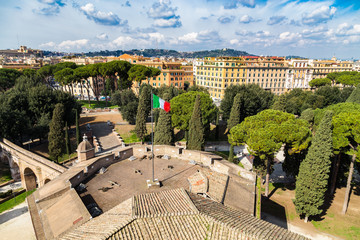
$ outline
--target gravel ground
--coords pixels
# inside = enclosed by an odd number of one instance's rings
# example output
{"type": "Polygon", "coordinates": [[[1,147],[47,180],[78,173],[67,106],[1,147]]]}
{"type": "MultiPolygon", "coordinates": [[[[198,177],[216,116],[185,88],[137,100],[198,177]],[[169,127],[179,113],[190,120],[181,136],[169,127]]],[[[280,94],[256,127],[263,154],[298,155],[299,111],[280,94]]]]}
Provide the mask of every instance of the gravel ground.
{"type": "Polygon", "coordinates": [[[18,205],[12,209],[11,209],[0,214],[0,239],[7,240],[36,240],[36,239],[32,224],[26,201],[18,205]]]}

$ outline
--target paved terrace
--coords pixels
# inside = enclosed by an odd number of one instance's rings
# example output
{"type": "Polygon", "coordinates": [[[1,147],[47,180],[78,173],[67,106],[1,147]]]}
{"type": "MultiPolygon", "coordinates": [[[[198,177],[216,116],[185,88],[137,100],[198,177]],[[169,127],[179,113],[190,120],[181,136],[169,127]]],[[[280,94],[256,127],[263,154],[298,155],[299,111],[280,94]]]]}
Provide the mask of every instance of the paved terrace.
{"type": "Polygon", "coordinates": [[[188,190],[189,186],[187,178],[203,168],[198,165],[192,165],[185,161],[174,158],[171,158],[170,160],[155,158],[155,178],[158,178],[161,182],[163,186],[157,189],[148,189],[147,187],[146,180],[152,179],[152,161],[148,159],[138,159],[133,161],[125,160],[111,165],[104,174],[96,174],[93,178],[86,182],[84,182],[87,186],[87,191],[81,194],[80,194],[86,206],[88,200],[89,201],[94,200],[104,212],[112,208],[132,196],[144,193],[148,193],[182,187],[188,190]],[[111,185],[110,181],[118,183],[120,185],[111,185]]]}

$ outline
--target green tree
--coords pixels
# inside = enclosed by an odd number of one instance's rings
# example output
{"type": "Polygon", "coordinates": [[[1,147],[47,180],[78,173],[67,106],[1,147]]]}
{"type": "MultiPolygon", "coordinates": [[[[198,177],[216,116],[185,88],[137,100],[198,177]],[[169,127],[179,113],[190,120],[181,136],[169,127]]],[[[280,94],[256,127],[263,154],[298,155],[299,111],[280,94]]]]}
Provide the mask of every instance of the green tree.
{"type": "Polygon", "coordinates": [[[123,118],[124,119],[130,123],[128,124],[135,124],[136,122],[136,118],[138,106],[138,101],[133,101],[125,105],[120,108],[121,114],[123,118]]]}
{"type": "Polygon", "coordinates": [[[286,96],[287,95],[283,94],[279,96],[278,96],[274,103],[272,107],[272,109],[281,111],[285,112],[286,108],[286,96]]]}
{"type": "Polygon", "coordinates": [[[81,141],[81,137],[79,123],[79,117],[77,109],[74,109],[75,114],[75,118],[76,134],[76,142],[77,146],[79,145],[81,141]]]}
{"type": "Polygon", "coordinates": [[[360,83],[352,92],[351,94],[346,101],[347,102],[351,102],[360,104],[360,83]]]}
{"type": "Polygon", "coordinates": [[[136,116],[136,124],[135,129],[137,137],[141,139],[142,143],[144,142],[145,137],[147,134],[146,121],[149,114],[148,110],[148,106],[150,105],[148,100],[149,90],[148,88],[144,88],[140,94],[139,103],[136,116]]]}
{"type": "Polygon", "coordinates": [[[355,161],[359,161],[359,157],[360,131],[360,111],[354,112],[344,112],[334,116],[333,121],[333,144],[335,149],[339,152],[344,152],[347,154],[352,156],[350,164],[344,201],[342,210],[342,214],[345,214],[347,210],[350,193],[351,183],[353,175],[355,161]]]}
{"type": "Polygon", "coordinates": [[[17,78],[21,76],[21,72],[17,71],[18,70],[12,69],[0,68],[0,91],[3,92],[12,87],[15,85],[15,81],[17,78]]]}
{"type": "Polygon", "coordinates": [[[57,161],[64,151],[65,146],[64,139],[64,123],[63,119],[64,115],[64,108],[63,104],[56,104],[53,114],[52,120],[50,124],[50,130],[48,139],[49,143],[49,152],[50,158],[51,158],[56,161],[57,161]]]}
{"type": "Polygon", "coordinates": [[[205,129],[205,134],[210,128],[210,122],[214,121],[216,117],[217,111],[217,107],[213,103],[208,93],[192,91],[185,93],[181,94],[175,97],[170,101],[171,105],[172,119],[172,123],[173,127],[177,128],[184,131],[189,131],[189,123],[193,112],[196,96],[199,95],[200,97],[200,107],[202,119],[203,124],[205,129]]]}
{"type": "Polygon", "coordinates": [[[130,80],[133,81],[137,82],[137,87],[139,87],[140,86],[142,81],[145,80],[150,77],[152,73],[151,69],[145,66],[141,65],[131,65],[133,66],[129,69],[128,74],[130,80]]]}
{"type": "Polygon", "coordinates": [[[269,91],[267,91],[260,87],[256,84],[250,84],[246,85],[233,85],[225,89],[225,94],[220,106],[223,113],[223,119],[228,121],[230,114],[236,94],[241,93],[241,103],[240,122],[242,122],[246,117],[250,116],[255,115],[263,110],[270,108],[273,102],[274,95],[269,91]]]}
{"type": "Polygon", "coordinates": [[[66,154],[69,156],[71,152],[70,140],[69,138],[68,129],[68,125],[66,121],[65,123],[65,142],[66,154]]]}
{"type": "Polygon", "coordinates": [[[201,109],[200,108],[201,106],[200,101],[200,95],[197,95],[195,101],[193,109],[193,111],[189,124],[189,135],[187,143],[187,149],[194,150],[199,150],[199,151],[203,150],[204,145],[205,141],[204,134],[204,127],[202,121],[201,109]]]}
{"type": "Polygon", "coordinates": [[[320,214],[324,210],[320,208],[324,204],[325,194],[327,188],[331,163],[330,159],[332,152],[332,112],[327,110],[320,124],[319,128],[314,137],[311,145],[304,161],[300,165],[299,173],[297,178],[294,203],[298,214],[305,216],[305,222],[308,222],[308,217],[320,214]]]}
{"type": "Polygon", "coordinates": [[[54,65],[46,65],[42,67],[37,71],[37,74],[43,82],[44,83],[49,86],[53,88],[54,88],[53,80],[54,70],[54,65]]]}
{"type": "MultiPolygon", "coordinates": [[[[173,128],[171,124],[171,113],[169,112],[164,111],[163,109],[159,109],[159,116],[155,129],[154,138],[154,142],[155,144],[166,145],[173,145],[174,141],[174,135],[173,128]]],[[[165,94],[164,99],[165,101],[169,101],[169,94],[165,94]]]]}
{"type": "Polygon", "coordinates": [[[229,118],[227,126],[228,130],[229,132],[231,128],[239,124],[240,124],[240,119],[241,105],[241,94],[239,93],[237,94],[236,95],[233,104],[230,114],[230,118],[229,118]]]}
{"type": "Polygon", "coordinates": [[[318,78],[311,80],[309,83],[310,87],[315,87],[317,88],[323,86],[331,86],[332,81],[330,80],[332,79],[326,78],[318,78]]]}
{"type": "Polygon", "coordinates": [[[247,144],[250,153],[256,157],[263,164],[259,164],[259,173],[262,175],[261,169],[264,165],[266,169],[265,184],[265,196],[268,197],[269,191],[269,179],[272,163],[273,165],[274,154],[279,151],[282,145],[286,144],[290,147],[292,152],[296,153],[306,149],[309,143],[311,134],[308,127],[308,123],[304,120],[296,119],[294,115],[276,110],[264,110],[256,115],[248,117],[240,124],[232,128],[229,135],[228,134],[229,143],[233,145],[240,145],[247,144]]]}
{"type": "Polygon", "coordinates": [[[228,161],[233,162],[234,160],[234,145],[232,144],[230,145],[229,154],[228,161]]]}

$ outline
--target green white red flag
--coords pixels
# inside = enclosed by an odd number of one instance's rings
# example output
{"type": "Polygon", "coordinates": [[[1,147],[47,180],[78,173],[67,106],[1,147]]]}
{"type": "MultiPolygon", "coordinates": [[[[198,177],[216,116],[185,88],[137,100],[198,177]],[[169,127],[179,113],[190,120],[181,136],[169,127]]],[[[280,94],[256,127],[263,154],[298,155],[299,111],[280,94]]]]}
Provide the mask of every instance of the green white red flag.
{"type": "Polygon", "coordinates": [[[170,110],[170,103],[164,100],[153,94],[153,108],[160,108],[166,111],[167,112],[171,111],[170,110]]]}

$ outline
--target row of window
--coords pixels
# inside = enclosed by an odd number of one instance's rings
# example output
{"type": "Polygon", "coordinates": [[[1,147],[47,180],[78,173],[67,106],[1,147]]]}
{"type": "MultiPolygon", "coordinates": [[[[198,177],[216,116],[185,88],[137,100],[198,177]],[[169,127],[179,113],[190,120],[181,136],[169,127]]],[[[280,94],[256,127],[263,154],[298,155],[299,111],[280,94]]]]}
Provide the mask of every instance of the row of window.
{"type": "MultiPolygon", "coordinates": [[[[267,83],[269,82],[264,83],[266,84],[257,82],[257,84],[261,86],[262,87],[284,87],[285,85],[285,83],[284,82],[280,83],[267,83]]],[[[212,83],[200,81],[197,81],[197,83],[198,85],[216,87],[222,88],[222,84],[212,83]]],[[[230,83],[228,86],[227,82],[225,85],[224,83],[224,88],[228,88],[226,87],[233,85],[233,83],[230,83]]]]}

